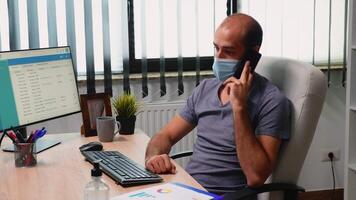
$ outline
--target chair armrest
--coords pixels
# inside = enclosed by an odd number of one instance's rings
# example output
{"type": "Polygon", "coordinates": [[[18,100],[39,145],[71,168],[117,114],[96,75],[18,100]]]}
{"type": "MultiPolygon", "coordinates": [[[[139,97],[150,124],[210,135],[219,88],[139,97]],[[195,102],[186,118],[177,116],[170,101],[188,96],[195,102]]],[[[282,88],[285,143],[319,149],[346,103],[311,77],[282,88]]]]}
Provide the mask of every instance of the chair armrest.
{"type": "Polygon", "coordinates": [[[297,200],[298,194],[298,192],[305,192],[305,189],[294,184],[282,183],[268,183],[270,184],[265,184],[260,187],[256,188],[249,188],[249,187],[239,190],[235,192],[227,193],[225,194],[223,199],[226,200],[242,200],[248,197],[251,197],[260,193],[275,191],[283,191],[284,193],[284,199],[293,200],[297,200]]]}
{"type": "Polygon", "coordinates": [[[175,159],[185,157],[190,156],[194,153],[191,151],[182,151],[184,152],[180,152],[170,155],[170,158],[175,159]]]}

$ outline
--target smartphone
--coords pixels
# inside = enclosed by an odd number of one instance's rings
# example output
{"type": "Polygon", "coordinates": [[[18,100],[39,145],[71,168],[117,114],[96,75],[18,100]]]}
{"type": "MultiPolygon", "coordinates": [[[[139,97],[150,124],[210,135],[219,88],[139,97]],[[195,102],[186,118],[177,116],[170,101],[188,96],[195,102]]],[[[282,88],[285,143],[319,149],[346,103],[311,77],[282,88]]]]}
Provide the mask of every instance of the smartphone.
{"type": "Polygon", "coordinates": [[[235,76],[238,80],[239,79],[242,73],[244,66],[247,61],[250,61],[251,72],[255,72],[254,71],[261,57],[261,54],[255,50],[250,48],[248,49],[247,49],[245,54],[240,63],[238,63],[237,69],[234,74],[234,78],[235,76]]]}

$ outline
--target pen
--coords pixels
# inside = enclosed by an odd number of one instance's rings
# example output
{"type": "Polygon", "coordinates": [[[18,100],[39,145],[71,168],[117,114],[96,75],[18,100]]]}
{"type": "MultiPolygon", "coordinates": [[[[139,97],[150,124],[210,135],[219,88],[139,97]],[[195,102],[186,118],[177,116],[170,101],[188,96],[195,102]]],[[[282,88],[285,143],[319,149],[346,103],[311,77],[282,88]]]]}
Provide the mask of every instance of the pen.
{"type": "Polygon", "coordinates": [[[22,135],[19,131],[16,131],[15,133],[16,137],[20,143],[25,143],[26,142],[22,135]]]}
{"type": "Polygon", "coordinates": [[[35,130],[35,131],[30,141],[28,142],[35,142],[36,138],[37,138],[39,133],[41,132],[44,127],[40,130],[39,129],[35,130]]]}
{"type": "Polygon", "coordinates": [[[32,142],[34,142],[39,138],[43,137],[47,132],[47,129],[46,131],[44,126],[40,131],[36,132],[32,138],[32,142]]]}
{"type": "Polygon", "coordinates": [[[13,132],[7,133],[6,131],[4,132],[13,142],[14,143],[18,143],[18,141],[16,136],[13,132]]]}
{"type": "Polygon", "coordinates": [[[36,132],[32,131],[26,142],[28,143],[32,142],[34,135],[38,130],[34,131],[36,132]]]}
{"type": "Polygon", "coordinates": [[[41,132],[38,136],[38,138],[43,137],[47,132],[47,130],[45,130],[41,131],[41,132]]]}
{"type": "Polygon", "coordinates": [[[42,130],[44,131],[40,131],[37,135],[35,139],[36,140],[44,136],[47,132],[47,130],[42,130]]]}

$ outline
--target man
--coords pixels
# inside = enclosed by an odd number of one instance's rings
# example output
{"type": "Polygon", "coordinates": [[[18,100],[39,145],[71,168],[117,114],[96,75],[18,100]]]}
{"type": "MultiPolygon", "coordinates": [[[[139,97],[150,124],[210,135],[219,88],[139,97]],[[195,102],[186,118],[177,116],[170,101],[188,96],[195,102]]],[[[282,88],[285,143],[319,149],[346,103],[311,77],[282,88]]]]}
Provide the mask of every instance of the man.
{"type": "Polygon", "coordinates": [[[188,173],[210,192],[221,194],[234,191],[246,186],[255,187],[263,184],[271,173],[276,164],[279,148],[282,140],[289,138],[290,120],[289,101],[277,88],[260,75],[252,72],[248,62],[243,66],[243,71],[239,80],[233,76],[238,63],[243,57],[248,48],[259,51],[262,40],[262,29],[256,20],[246,14],[235,14],[226,18],[215,32],[214,45],[216,50],[213,70],[216,78],[206,79],[194,90],[180,114],[175,117],[150,140],[146,153],[146,168],[156,173],[175,173],[175,168],[168,155],[172,146],[197,126],[197,139],[194,146],[193,156],[187,166],[188,173]]]}

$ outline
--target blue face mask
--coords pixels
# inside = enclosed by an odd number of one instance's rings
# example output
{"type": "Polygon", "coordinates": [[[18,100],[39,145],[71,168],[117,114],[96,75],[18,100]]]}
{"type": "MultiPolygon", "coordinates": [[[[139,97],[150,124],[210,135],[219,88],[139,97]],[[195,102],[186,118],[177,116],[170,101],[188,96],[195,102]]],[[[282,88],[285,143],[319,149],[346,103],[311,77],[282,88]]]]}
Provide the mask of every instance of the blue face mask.
{"type": "Polygon", "coordinates": [[[214,62],[212,67],[213,69],[214,74],[217,79],[223,82],[229,78],[229,77],[233,76],[236,70],[237,66],[240,61],[240,60],[227,59],[215,58],[214,57],[214,62]]]}

